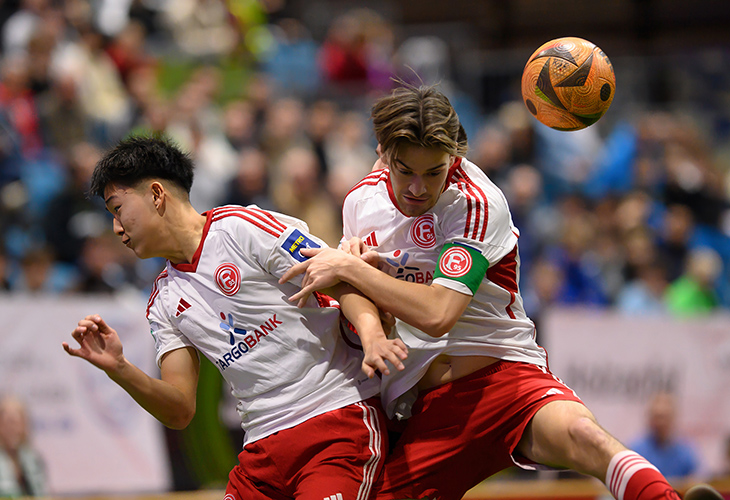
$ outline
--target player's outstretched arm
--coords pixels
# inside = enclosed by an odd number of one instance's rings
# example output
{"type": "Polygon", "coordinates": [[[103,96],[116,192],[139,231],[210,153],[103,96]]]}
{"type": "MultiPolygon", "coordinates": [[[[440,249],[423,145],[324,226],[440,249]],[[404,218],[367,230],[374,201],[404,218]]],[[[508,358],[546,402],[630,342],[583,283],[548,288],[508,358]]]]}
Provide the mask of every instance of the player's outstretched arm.
{"type": "Polygon", "coordinates": [[[282,276],[281,283],[299,274],[305,273],[302,283],[302,290],[289,299],[293,301],[299,301],[300,307],[311,292],[330,286],[334,283],[344,281],[354,286],[375,303],[378,307],[411,325],[434,337],[442,336],[451,329],[467,307],[473,297],[436,284],[426,285],[399,280],[375,268],[369,262],[374,252],[367,252],[359,258],[345,252],[331,249],[303,249],[302,254],[311,258],[294,266],[282,276]]]}
{"type": "MultiPolygon", "coordinates": [[[[407,346],[399,339],[388,339],[383,325],[388,323],[381,320],[381,316],[376,306],[353,287],[347,284],[341,283],[332,289],[332,293],[340,303],[343,313],[356,329],[363,345],[364,355],[362,366],[363,372],[370,378],[374,377],[376,369],[386,376],[390,374],[389,364],[399,370],[404,370],[403,360],[407,359],[407,346]]],[[[392,324],[386,327],[391,329],[392,324]]]]}
{"type": "Polygon", "coordinates": [[[79,344],[79,348],[72,348],[66,341],[61,344],[69,355],[84,359],[103,371],[134,398],[137,403],[165,425],[180,430],[188,425],[195,413],[195,405],[199,366],[199,362],[194,349],[190,348],[177,349],[166,354],[161,361],[161,380],[151,377],[127,360],[123,353],[123,346],[116,331],[109,326],[99,315],[90,315],[81,320],[72,332],[72,336],[79,344]]]}

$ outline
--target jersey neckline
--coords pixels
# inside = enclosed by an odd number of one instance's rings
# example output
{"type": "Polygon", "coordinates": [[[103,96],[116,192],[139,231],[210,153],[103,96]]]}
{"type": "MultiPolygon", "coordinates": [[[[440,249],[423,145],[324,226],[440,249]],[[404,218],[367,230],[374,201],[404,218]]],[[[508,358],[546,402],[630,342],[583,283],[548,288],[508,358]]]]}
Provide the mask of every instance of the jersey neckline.
{"type": "Polygon", "coordinates": [[[192,262],[188,263],[186,262],[177,264],[170,262],[171,266],[175,269],[182,272],[196,272],[202,251],[210,226],[212,222],[213,210],[209,210],[200,214],[206,216],[206,221],[203,230],[200,242],[192,258],[192,262]]]}

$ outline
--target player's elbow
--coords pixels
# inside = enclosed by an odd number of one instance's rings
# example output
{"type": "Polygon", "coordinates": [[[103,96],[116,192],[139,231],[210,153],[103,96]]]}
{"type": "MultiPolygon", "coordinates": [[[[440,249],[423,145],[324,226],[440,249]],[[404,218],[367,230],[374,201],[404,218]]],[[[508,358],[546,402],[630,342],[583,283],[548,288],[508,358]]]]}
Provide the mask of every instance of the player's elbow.
{"type": "Polygon", "coordinates": [[[471,300],[472,296],[468,294],[455,291],[433,283],[431,286],[425,289],[425,300],[422,304],[420,314],[415,315],[415,319],[420,323],[419,329],[433,337],[440,337],[451,331],[460,319],[471,300]]]}
{"type": "Polygon", "coordinates": [[[176,430],[183,430],[191,423],[196,412],[195,406],[187,406],[182,407],[177,411],[167,416],[162,422],[167,427],[176,430]]]}
{"type": "Polygon", "coordinates": [[[424,321],[420,328],[422,331],[430,336],[438,338],[449,332],[455,325],[458,320],[459,316],[454,314],[446,308],[445,310],[433,311],[428,314],[424,315],[424,321]]]}

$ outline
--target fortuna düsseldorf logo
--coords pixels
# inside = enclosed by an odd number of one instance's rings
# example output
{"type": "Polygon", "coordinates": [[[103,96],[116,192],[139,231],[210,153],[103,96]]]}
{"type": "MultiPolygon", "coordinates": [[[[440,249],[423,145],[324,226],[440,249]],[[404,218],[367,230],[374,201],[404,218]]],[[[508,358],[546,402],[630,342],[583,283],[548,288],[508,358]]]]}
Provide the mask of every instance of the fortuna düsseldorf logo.
{"type": "Polygon", "coordinates": [[[236,265],[229,263],[225,263],[218,266],[215,272],[215,279],[218,286],[223,293],[228,296],[231,296],[235,294],[239,291],[241,282],[241,272],[236,265]]]}
{"type": "Polygon", "coordinates": [[[415,219],[411,226],[410,233],[411,238],[418,247],[425,249],[434,247],[436,240],[435,235],[433,214],[429,213],[420,216],[415,219]]]}
{"type": "Polygon", "coordinates": [[[439,262],[439,268],[444,275],[451,278],[456,278],[461,277],[467,274],[471,268],[472,264],[472,258],[468,251],[459,247],[450,247],[442,256],[439,262]]]}

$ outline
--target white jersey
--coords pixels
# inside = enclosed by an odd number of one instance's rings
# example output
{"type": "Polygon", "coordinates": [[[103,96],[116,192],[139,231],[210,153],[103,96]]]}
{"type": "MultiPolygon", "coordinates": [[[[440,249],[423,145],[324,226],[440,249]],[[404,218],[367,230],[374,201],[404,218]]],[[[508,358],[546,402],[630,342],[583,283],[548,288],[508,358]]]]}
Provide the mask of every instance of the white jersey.
{"type": "Polygon", "coordinates": [[[287,299],[299,290],[301,275],[297,283],[278,284],[278,278],[293,265],[306,259],[300,253],[301,248],[327,246],[324,242],[309,234],[306,224],[294,218],[262,210],[257,207],[224,206],[207,212],[202,241],[191,263],[175,265],[169,262],[155,282],[147,308],[147,315],[156,347],[158,364],[165,353],[188,346],[194,347],[216,365],[237,399],[245,436],[244,445],[300,423],[314,416],[349,405],[378,394],[378,381],[369,379],[361,371],[362,354],[343,342],[338,304],[321,295],[311,296],[305,308],[299,308],[287,299]]]}
{"type": "Polygon", "coordinates": [[[518,286],[519,275],[518,230],[513,225],[507,202],[499,188],[475,164],[459,157],[449,173],[445,189],[435,206],[425,214],[415,217],[406,216],[398,209],[387,169],[373,172],[367,176],[348,193],[343,205],[344,239],[359,237],[370,247],[380,253],[380,269],[399,279],[426,284],[434,283],[474,297],[451,331],[440,338],[434,338],[401,321],[397,321],[395,331],[409,348],[406,369],[383,378],[381,390],[384,405],[389,416],[408,412],[395,409],[415,398],[413,392],[396,401],[416,384],[425,373],[430,363],[440,354],[455,356],[480,355],[547,366],[545,351],[536,344],[534,323],[525,314],[518,286]],[[483,274],[471,268],[474,255],[484,263],[483,274]],[[476,282],[472,290],[461,278],[469,273],[476,282]],[[439,273],[433,278],[440,263],[439,273]],[[446,245],[447,251],[440,256],[446,245]]]}

